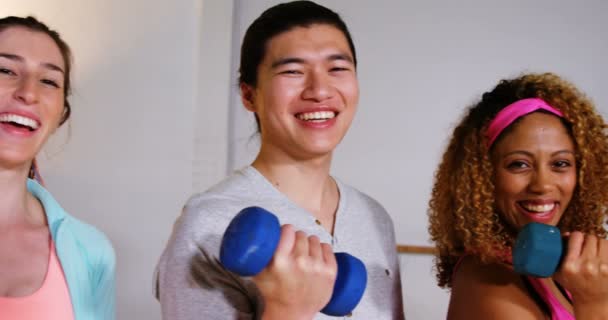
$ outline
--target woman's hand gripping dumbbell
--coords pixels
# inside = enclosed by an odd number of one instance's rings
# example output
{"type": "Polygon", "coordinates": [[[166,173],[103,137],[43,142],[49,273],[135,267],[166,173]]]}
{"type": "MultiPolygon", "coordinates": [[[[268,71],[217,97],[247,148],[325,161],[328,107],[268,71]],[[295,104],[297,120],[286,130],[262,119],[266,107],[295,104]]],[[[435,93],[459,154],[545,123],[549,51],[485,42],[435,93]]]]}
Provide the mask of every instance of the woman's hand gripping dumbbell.
{"type": "Polygon", "coordinates": [[[608,314],[608,241],[593,235],[574,232],[562,235],[558,227],[537,223],[529,223],[519,233],[513,248],[513,265],[516,272],[527,275],[544,278],[551,277],[561,284],[572,296],[573,307],[577,319],[608,314]]]}

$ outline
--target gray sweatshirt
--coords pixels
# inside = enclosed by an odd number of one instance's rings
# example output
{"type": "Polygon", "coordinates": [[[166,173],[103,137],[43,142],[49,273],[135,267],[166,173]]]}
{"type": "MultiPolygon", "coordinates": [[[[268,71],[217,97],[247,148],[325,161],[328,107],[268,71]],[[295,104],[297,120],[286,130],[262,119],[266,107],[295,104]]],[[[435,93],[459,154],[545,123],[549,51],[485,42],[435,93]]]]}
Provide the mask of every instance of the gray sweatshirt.
{"type": "MultiPolygon", "coordinates": [[[[322,242],[331,243],[335,252],[347,252],[361,259],[366,266],[368,274],[368,284],[361,301],[348,319],[404,319],[399,268],[392,220],[382,206],[372,198],[336,180],[340,194],[333,236],[317,223],[312,214],[293,203],[254,168],[250,166],[239,171],[205,192],[191,197],[174,226],[173,232],[161,257],[156,270],[156,295],[161,304],[163,319],[169,320],[202,319],[259,319],[263,308],[263,301],[253,282],[249,278],[237,276],[225,270],[219,262],[219,252],[222,236],[230,221],[241,209],[251,206],[260,206],[277,215],[281,224],[291,224],[310,235],[317,235],[322,242]]],[[[319,313],[314,319],[340,319],[319,313]]]]}

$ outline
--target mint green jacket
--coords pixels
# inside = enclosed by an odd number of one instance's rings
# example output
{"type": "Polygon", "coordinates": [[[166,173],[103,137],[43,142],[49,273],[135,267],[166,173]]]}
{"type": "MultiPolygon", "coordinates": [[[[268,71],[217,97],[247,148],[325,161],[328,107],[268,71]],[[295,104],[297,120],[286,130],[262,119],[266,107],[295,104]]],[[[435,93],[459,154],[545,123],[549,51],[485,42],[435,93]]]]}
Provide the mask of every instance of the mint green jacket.
{"type": "Polygon", "coordinates": [[[28,191],[38,199],[43,204],[52,238],[55,244],[57,255],[61,264],[69,289],[75,320],[115,320],[115,254],[111,243],[103,233],[91,226],[82,222],[71,216],[62,208],[49,192],[34,180],[29,179],[27,183],[28,191]]]}

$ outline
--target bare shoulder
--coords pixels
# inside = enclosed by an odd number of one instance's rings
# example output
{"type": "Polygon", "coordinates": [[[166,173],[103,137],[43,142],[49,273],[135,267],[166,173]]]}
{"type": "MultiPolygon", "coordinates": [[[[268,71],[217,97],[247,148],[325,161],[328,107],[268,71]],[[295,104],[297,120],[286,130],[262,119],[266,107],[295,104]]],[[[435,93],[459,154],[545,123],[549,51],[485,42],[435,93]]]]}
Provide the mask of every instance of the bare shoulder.
{"type": "Polygon", "coordinates": [[[506,265],[498,264],[483,264],[473,257],[465,257],[454,276],[448,315],[449,320],[467,319],[471,320],[480,319],[519,319],[523,320],[530,319],[546,319],[546,315],[528,291],[522,278],[506,265]]]}

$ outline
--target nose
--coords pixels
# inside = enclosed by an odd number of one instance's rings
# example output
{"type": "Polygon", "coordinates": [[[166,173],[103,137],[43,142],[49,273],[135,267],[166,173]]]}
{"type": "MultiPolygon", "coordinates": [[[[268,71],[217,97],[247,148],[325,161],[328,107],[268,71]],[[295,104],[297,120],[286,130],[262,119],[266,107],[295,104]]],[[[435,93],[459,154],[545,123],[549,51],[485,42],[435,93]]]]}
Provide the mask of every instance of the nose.
{"type": "Polygon", "coordinates": [[[302,94],[303,99],[316,101],[317,102],[323,101],[329,99],[333,96],[333,87],[331,83],[331,80],[326,72],[318,70],[314,70],[309,74],[307,78],[306,87],[302,94]]]}
{"type": "Polygon", "coordinates": [[[552,188],[554,179],[549,169],[540,168],[542,169],[535,170],[533,174],[530,182],[529,187],[530,192],[538,194],[543,194],[548,192],[552,188]]]}
{"type": "Polygon", "coordinates": [[[29,76],[21,79],[14,93],[14,97],[18,100],[27,105],[30,105],[38,102],[39,95],[38,80],[31,76],[29,76]]]}

